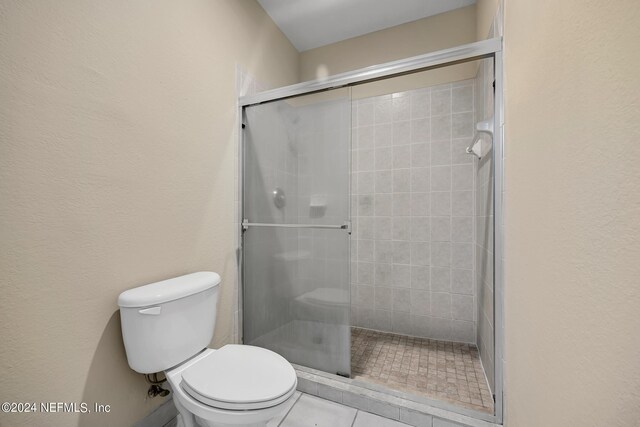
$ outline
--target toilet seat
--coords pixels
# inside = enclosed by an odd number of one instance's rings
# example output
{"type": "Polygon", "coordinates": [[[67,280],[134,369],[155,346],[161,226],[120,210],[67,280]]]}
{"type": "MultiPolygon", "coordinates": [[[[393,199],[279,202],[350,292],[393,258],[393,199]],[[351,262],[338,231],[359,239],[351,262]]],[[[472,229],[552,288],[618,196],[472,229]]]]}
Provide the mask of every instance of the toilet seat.
{"type": "Polygon", "coordinates": [[[297,383],[297,379],[294,368],[281,356],[274,352],[263,348],[245,345],[227,345],[216,351],[213,351],[186,369],[182,374],[181,386],[185,392],[198,401],[204,404],[215,408],[241,411],[262,409],[274,406],[285,401],[294,393],[297,383]]]}

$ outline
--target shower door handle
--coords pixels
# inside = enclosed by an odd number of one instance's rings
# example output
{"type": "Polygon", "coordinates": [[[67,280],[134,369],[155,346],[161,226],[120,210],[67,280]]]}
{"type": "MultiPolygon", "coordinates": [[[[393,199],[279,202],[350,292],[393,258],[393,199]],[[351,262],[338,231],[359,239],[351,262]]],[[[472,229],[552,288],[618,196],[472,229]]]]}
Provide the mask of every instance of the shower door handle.
{"type": "Polygon", "coordinates": [[[311,224],[287,224],[265,223],[251,223],[245,218],[242,223],[242,228],[244,232],[250,227],[263,227],[286,228],[292,228],[315,229],[339,229],[345,230],[351,235],[351,221],[347,221],[340,225],[311,224]]]}

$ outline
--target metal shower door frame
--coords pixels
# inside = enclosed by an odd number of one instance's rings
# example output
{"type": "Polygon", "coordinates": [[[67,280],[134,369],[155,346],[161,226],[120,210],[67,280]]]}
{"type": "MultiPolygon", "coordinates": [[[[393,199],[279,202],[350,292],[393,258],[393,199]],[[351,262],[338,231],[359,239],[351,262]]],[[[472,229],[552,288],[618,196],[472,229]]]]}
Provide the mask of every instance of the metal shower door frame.
{"type": "MultiPolygon", "coordinates": [[[[243,261],[242,250],[243,228],[242,223],[244,218],[243,205],[244,140],[243,135],[245,107],[303,95],[358,85],[376,81],[482,59],[492,58],[494,62],[495,91],[494,100],[494,134],[492,156],[494,167],[494,332],[494,391],[495,397],[494,414],[490,415],[477,412],[476,418],[495,423],[503,424],[504,392],[503,374],[504,366],[504,211],[504,117],[503,40],[501,36],[489,39],[400,60],[380,64],[332,76],[325,79],[309,81],[262,92],[255,95],[241,96],[238,100],[238,183],[239,187],[237,229],[239,246],[238,251],[238,301],[240,314],[242,311],[242,294],[243,290],[242,273],[243,261]]],[[[457,407],[451,404],[443,404],[447,409],[455,411],[457,407]]],[[[239,332],[243,329],[239,325],[239,332]]]]}

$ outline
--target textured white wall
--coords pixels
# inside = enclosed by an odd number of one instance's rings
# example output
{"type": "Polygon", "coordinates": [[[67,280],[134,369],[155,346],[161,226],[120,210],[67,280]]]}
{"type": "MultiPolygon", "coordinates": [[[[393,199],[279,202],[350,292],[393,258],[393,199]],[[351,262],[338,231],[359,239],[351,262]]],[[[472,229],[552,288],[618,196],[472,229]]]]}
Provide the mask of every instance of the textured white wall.
{"type": "MultiPolygon", "coordinates": [[[[306,51],[300,54],[300,76],[303,81],[310,80],[386,62],[423,54],[476,41],[476,5],[472,5],[368,34],[306,51]]],[[[379,81],[353,87],[353,98],[361,98],[397,92],[461,80],[474,77],[476,69],[475,64],[467,63],[444,69],[438,69],[379,81]]]]}
{"type": "Polygon", "coordinates": [[[636,426],[640,419],[640,250],[640,90],[639,70],[640,6],[637,0],[601,1],[564,0],[526,1],[507,1],[505,5],[506,145],[506,420],[509,427],[543,426],[636,426]]]}
{"type": "Polygon", "coordinates": [[[491,27],[499,5],[502,0],[476,0],[475,8],[476,14],[476,40],[483,40],[492,37],[491,31],[491,27]]]}
{"type": "Polygon", "coordinates": [[[5,401],[95,401],[113,406],[109,416],[56,414],[47,416],[0,414],[0,425],[130,425],[160,402],[145,400],[147,387],[141,377],[128,369],[122,345],[116,299],[121,290],[197,270],[215,270],[223,276],[215,346],[231,340],[234,308],[235,252],[233,223],[236,93],[236,63],[258,79],[275,87],[297,82],[298,54],[255,1],[100,1],[70,2],[1,0],[0,5],[0,175],[0,269],[2,273],[0,299],[0,387],[5,401]]]}

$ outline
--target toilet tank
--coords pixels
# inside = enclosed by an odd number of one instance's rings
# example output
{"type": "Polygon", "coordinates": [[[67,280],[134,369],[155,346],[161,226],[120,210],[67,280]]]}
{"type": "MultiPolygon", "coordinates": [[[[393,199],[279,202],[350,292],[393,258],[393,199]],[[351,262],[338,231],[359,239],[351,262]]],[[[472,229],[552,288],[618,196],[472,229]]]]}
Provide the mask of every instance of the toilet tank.
{"type": "Polygon", "coordinates": [[[122,334],[129,366],[138,373],[152,373],[166,370],[181,363],[207,347],[212,339],[215,323],[220,276],[213,272],[197,272],[131,289],[121,293],[117,301],[120,307],[122,334]]]}

